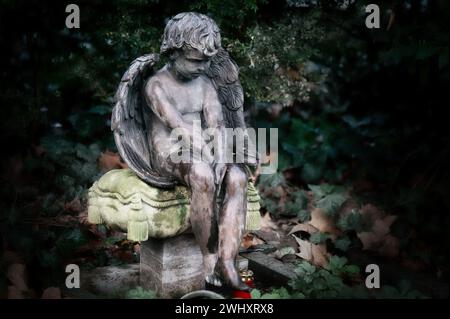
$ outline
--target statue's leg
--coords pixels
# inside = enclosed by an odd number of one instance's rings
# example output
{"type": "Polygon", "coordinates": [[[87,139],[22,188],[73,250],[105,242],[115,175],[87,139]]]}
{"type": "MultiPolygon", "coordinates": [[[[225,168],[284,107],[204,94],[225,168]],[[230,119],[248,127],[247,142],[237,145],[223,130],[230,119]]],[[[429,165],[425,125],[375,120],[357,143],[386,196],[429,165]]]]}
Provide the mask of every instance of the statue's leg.
{"type": "Polygon", "coordinates": [[[218,228],[217,218],[215,212],[215,187],[213,171],[207,163],[190,164],[189,171],[183,174],[191,190],[191,202],[190,223],[197,242],[200,247],[203,257],[205,273],[205,278],[208,283],[218,286],[222,285],[219,278],[213,273],[217,262],[218,228]]]}
{"type": "Polygon", "coordinates": [[[219,257],[217,265],[219,271],[223,276],[227,284],[236,289],[243,290],[249,290],[249,287],[242,281],[236,268],[235,262],[239,249],[242,235],[245,225],[245,220],[247,208],[247,176],[243,169],[236,165],[231,165],[228,170],[224,180],[225,194],[224,200],[219,217],[219,249],[218,253],[219,257]]]}

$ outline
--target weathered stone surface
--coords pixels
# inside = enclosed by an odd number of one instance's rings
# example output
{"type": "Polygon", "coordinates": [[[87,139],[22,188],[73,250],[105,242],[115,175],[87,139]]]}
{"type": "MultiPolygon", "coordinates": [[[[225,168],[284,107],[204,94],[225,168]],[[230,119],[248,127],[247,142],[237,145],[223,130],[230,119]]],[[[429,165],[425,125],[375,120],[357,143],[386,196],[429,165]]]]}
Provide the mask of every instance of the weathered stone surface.
{"type": "MultiPolygon", "coordinates": [[[[118,296],[128,290],[135,288],[139,285],[139,264],[126,264],[128,265],[100,267],[96,268],[87,272],[82,272],[80,276],[81,281],[80,288],[93,294],[105,297],[109,296],[113,297],[118,296]]],[[[71,289],[71,292],[75,292],[75,289],[71,289]]]]}
{"type": "Polygon", "coordinates": [[[266,280],[273,285],[280,284],[284,285],[296,277],[295,268],[293,264],[286,264],[280,261],[261,252],[253,252],[251,253],[241,253],[241,255],[249,260],[249,269],[251,269],[259,280],[266,280]]]}
{"type": "Polygon", "coordinates": [[[140,284],[143,288],[155,290],[159,296],[163,298],[178,298],[189,292],[196,290],[204,289],[205,284],[204,279],[202,254],[192,234],[183,234],[176,237],[162,240],[152,239],[142,242],[141,246],[140,269],[140,284]]]}
{"type": "MultiPolygon", "coordinates": [[[[169,190],[161,189],[151,186],[140,180],[131,169],[119,169],[106,172],[89,190],[88,213],[89,222],[96,224],[105,224],[109,227],[125,232],[129,240],[138,241],[144,241],[150,238],[169,238],[182,233],[189,228],[190,202],[190,190],[182,185],[169,190]]],[[[259,202],[260,198],[256,189],[250,181],[247,186],[247,206],[246,229],[251,230],[259,229],[260,223],[259,202]]]]}

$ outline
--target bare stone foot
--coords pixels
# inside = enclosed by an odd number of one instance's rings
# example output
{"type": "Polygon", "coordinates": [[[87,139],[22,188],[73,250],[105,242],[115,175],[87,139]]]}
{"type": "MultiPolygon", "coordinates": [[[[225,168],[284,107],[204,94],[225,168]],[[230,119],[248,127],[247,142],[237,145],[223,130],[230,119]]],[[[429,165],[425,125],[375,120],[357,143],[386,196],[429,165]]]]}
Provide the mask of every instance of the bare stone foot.
{"type": "Polygon", "coordinates": [[[209,255],[204,255],[203,259],[205,275],[205,281],[209,284],[219,287],[223,286],[222,285],[220,278],[214,271],[217,261],[217,254],[207,254],[209,255]]]}
{"type": "Polygon", "coordinates": [[[213,273],[205,276],[205,281],[209,284],[213,285],[217,287],[221,287],[222,285],[222,283],[218,275],[213,273]]]}
{"type": "Polygon", "coordinates": [[[250,287],[242,281],[240,276],[235,266],[235,264],[233,260],[227,261],[222,261],[220,259],[217,265],[218,270],[224,280],[224,282],[232,288],[237,290],[246,291],[250,291],[250,287]]]}

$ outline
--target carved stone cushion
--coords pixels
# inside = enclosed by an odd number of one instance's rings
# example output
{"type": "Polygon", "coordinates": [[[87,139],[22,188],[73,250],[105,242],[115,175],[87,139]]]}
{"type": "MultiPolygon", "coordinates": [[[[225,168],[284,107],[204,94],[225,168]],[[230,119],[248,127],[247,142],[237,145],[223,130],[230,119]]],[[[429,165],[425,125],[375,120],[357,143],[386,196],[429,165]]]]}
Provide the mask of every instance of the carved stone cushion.
{"type": "MultiPolygon", "coordinates": [[[[190,192],[188,188],[183,186],[177,186],[173,189],[162,189],[151,186],[141,180],[129,169],[120,169],[107,172],[89,189],[88,208],[88,221],[95,224],[105,223],[108,227],[126,232],[129,240],[138,241],[144,241],[150,238],[169,238],[182,233],[189,229],[190,197],[190,192]]],[[[249,181],[247,195],[248,203],[247,207],[246,230],[252,230],[259,229],[260,218],[259,207],[259,195],[253,184],[249,181]]]]}

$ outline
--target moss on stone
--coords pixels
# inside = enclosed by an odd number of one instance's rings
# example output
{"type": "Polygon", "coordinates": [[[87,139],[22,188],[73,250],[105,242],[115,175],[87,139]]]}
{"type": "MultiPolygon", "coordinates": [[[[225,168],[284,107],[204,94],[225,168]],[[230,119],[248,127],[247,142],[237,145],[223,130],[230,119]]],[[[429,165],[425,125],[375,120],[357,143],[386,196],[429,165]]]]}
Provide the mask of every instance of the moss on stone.
{"type": "MultiPolygon", "coordinates": [[[[190,197],[190,192],[187,187],[179,186],[169,190],[161,189],[148,185],[137,177],[132,170],[128,169],[111,170],[101,177],[89,190],[88,218],[91,223],[98,224],[103,223],[112,228],[127,232],[129,240],[142,241],[151,238],[166,238],[175,236],[189,229],[190,197]]],[[[260,216],[259,211],[259,195],[253,184],[249,181],[247,194],[248,204],[246,230],[259,229],[260,216]]]]}

